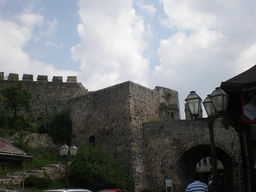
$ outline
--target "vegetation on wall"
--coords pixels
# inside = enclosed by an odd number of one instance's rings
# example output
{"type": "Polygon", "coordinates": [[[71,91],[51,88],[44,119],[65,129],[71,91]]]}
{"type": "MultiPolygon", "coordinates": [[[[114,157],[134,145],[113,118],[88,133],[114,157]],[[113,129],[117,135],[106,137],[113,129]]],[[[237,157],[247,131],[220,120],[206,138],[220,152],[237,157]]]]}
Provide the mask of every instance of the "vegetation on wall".
{"type": "Polygon", "coordinates": [[[165,102],[161,102],[159,108],[162,109],[167,109],[168,107],[166,103],[165,102]]]}
{"type": "Polygon", "coordinates": [[[29,114],[30,110],[30,101],[32,97],[30,92],[24,88],[22,84],[19,82],[17,83],[9,86],[1,90],[0,100],[3,107],[3,110],[1,111],[0,118],[0,128],[2,129],[9,130],[9,133],[16,131],[27,130],[32,131],[36,131],[37,124],[35,122],[31,115],[29,114]]]}
{"type": "Polygon", "coordinates": [[[15,84],[2,89],[0,93],[2,94],[1,100],[2,100],[6,110],[11,113],[12,113],[12,122],[13,120],[14,122],[18,112],[23,109],[27,112],[29,112],[30,108],[30,101],[32,97],[30,92],[24,88],[22,84],[19,82],[15,84]]]}
{"type": "Polygon", "coordinates": [[[173,92],[172,94],[172,91],[166,91],[165,94],[166,99],[169,100],[172,96],[173,92]]]}
{"type": "MultiPolygon", "coordinates": [[[[58,150],[54,149],[56,152],[52,149],[40,148],[34,148],[30,146],[30,142],[25,135],[29,132],[47,133],[48,135],[52,137],[54,143],[65,143],[70,146],[72,139],[72,123],[68,111],[66,110],[56,112],[53,116],[49,116],[47,120],[42,121],[40,126],[30,115],[31,94],[25,89],[21,83],[17,83],[0,91],[0,105],[4,106],[4,110],[0,112],[0,133],[4,130],[11,130],[16,135],[13,143],[12,144],[25,151],[28,155],[33,156],[33,161],[26,164],[26,171],[37,169],[50,164],[64,161],[64,158],[61,157],[58,150]]],[[[130,189],[131,183],[128,176],[121,166],[116,160],[109,156],[105,150],[101,146],[89,147],[84,145],[79,148],[78,154],[75,157],[75,159],[69,159],[72,161],[70,174],[74,175],[76,187],[86,185],[86,187],[93,189],[98,189],[108,187],[116,187],[126,189],[130,189]]],[[[35,188],[47,188],[55,186],[59,187],[59,184],[48,182],[48,178],[44,179],[32,176],[25,179],[25,186],[35,188]]],[[[17,164],[5,163],[5,170],[9,172],[22,169],[20,163],[17,164]]],[[[70,179],[70,185],[71,187],[73,175],[70,179]]],[[[5,178],[5,175],[0,176],[5,178]]]]}
{"type": "MultiPolygon", "coordinates": [[[[3,110],[0,115],[0,125],[1,133],[7,133],[11,134],[17,131],[37,132],[42,133],[46,133],[50,135],[55,143],[63,143],[70,144],[72,137],[72,123],[69,117],[69,114],[67,110],[59,111],[54,114],[54,115],[49,117],[49,120],[42,121],[42,125],[39,125],[34,119],[31,114],[29,114],[31,106],[31,98],[32,98],[31,94],[28,90],[24,88],[22,82],[17,83],[9,86],[5,88],[0,91],[0,99],[2,106],[4,106],[3,110]]],[[[22,147],[20,144],[16,143],[16,147],[22,147]]],[[[16,142],[20,141],[18,138],[16,142]]]]}
{"type": "Polygon", "coordinates": [[[152,118],[151,118],[147,121],[150,122],[156,122],[161,120],[160,117],[154,117],[152,118]]]}
{"type": "Polygon", "coordinates": [[[65,143],[68,145],[70,145],[72,140],[72,122],[70,118],[69,113],[67,110],[63,110],[63,111],[56,112],[49,120],[50,121],[45,122],[38,128],[38,132],[41,133],[45,133],[49,134],[52,138],[54,143],[65,143]]]}
{"type": "Polygon", "coordinates": [[[104,188],[115,188],[130,189],[131,183],[125,171],[116,160],[107,153],[105,149],[101,146],[96,146],[94,147],[84,144],[80,146],[77,154],[72,161],[70,169],[70,178],[75,183],[77,187],[88,187],[96,190],[104,188]]]}
{"type": "Polygon", "coordinates": [[[17,147],[28,153],[30,150],[29,139],[26,139],[23,132],[20,132],[15,136],[14,141],[12,144],[17,147]]]}

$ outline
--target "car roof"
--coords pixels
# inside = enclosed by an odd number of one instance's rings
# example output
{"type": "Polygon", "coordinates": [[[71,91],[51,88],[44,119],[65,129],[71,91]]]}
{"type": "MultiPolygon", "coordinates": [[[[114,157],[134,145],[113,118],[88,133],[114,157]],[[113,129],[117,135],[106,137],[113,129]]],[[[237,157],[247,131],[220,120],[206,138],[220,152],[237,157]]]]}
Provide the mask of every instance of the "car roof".
{"type": "Polygon", "coordinates": [[[113,188],[115,189],[104,189],[97,191],[100,192],[122,192],[122,190],[118,188],[113,188]]]}
{"type": "Polygon", "coordinates": [[[93,192],[91,190],[85,189],[47,189],[49,190],[44,190],[44,192],[93,192]]]}

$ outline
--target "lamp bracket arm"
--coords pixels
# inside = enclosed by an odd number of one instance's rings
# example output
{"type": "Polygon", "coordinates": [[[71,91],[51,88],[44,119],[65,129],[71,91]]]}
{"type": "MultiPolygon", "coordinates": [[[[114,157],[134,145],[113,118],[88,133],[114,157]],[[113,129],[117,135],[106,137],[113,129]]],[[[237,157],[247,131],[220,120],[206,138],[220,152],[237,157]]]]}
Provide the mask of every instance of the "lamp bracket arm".
{"type": "Polygon", "coordinates": [[[209,124],[213,124],[213,122],[217,119],[221,117],[220,115],[216,115],[212,116],[204,118],[194,118],[195,121],[203,121],[209,124]]]}

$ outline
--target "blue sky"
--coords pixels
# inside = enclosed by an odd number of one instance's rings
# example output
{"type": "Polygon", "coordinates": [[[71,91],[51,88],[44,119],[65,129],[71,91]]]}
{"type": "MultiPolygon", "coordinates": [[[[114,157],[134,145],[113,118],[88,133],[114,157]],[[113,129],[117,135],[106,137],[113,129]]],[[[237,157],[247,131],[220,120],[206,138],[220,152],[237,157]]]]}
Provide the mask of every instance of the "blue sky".
{"type": "Polygon", "coordinates": [[[129,80],[152,89],[156,86],[166,87],[178,91],[180,104],[181,115],[183,119],[184,100],[191,90],[195,90],[203,99],[221,83],[251,67],[256,64],[256,29],[255,25],[256,15],[254,10],[256,2],[252,0],[207,0],[138,0],[134,1],[130,0],[43,0],[0,0],[0,61],[1,71],[7,75],[11,73],[18,73],[21,80],[23,74],[33,74],[35,81],[38,75],[48,75],[49,82],[55,76],[63,76],[63,81],[66,81],[66,77],[76,75],[78,80],[90,91],[96,90],[124,82],[129,80]]]}

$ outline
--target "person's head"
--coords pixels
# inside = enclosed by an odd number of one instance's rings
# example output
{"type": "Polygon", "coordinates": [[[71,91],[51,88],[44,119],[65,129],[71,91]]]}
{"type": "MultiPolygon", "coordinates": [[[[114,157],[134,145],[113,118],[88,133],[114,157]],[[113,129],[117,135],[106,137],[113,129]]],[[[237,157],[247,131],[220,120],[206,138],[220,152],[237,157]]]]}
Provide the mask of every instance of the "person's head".
{"type": "Polygon", "coordinates": [[[215,176],[211,175],[211,180],[213,184],[215,182],[214,177],[215,176]]]}
{"type": "Polygon", "coordinates": [[[201,173],[197,172],[195,172],[194,175],[194,180],[200,180],[201,178],[201,173]]]}

